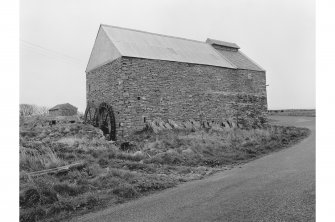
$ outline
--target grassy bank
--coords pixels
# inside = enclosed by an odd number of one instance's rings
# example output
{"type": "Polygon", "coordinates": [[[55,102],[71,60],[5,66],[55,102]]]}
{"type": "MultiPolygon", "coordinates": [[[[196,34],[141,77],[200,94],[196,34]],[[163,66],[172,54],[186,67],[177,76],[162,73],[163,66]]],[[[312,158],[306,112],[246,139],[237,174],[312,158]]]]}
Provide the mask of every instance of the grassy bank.
{"type": "Polygon", "coordinates": [[[117,144],[106,141],[100,131],[94,127],[77,122],[70,123],[65,121],[52,125],[40,118],[21,123],[20,132],[20,221],[27,221],[55,221],[110,205],[116,204],[146,195],[150,193],[172,187],[183,182],[202,178],[225,167],[234,165],[289,146],[307,136],[309,131],[305,129],[292,127],[270,126],[263,129],[246,130],[238,129],[227,129],[223,131],[205,130],[194,131],[190,130],[168,130],[155,134],[151,129],[147,128],[133,134],[129,143],[117,144]],[[60,167],[72,165],[68,169],[60,167]],[[38,171],[40,174],[31,174],[38,171]],[[48,174],[42,170],[48,170],[48,174]]]}
{"type": "Polygon", "coordinates": [[[269,110],[268,113],[269,115],[284,116],[299,116],[312,117],[316,117],[316,110],[314,109],[286,109],[282,110],[269,110]]]}

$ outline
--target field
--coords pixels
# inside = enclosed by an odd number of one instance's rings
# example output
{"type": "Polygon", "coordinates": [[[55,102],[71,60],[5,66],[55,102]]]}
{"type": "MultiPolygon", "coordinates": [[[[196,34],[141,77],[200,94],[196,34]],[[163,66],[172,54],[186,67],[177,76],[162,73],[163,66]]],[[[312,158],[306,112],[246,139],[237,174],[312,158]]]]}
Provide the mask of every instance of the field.
{"type": "Polygon", "coordinates": [[[117,204],[161,190],[169,188],[190,180],[200,179],[220,170],[226,170],[234,166],[266,154],[289,146],[304,138],[309,134],[309,130],[304,128],[288,127],[266,125],[261,129],[244,129],[232,128],[219,131],[211,129],[191,130],[167,130],[156,133],[149,127],[135,133],[129,138],[129,142],[120,144],[106,141],[100,130],[89,125],[83,124],[79,119],[75,120],[64,119],[53,122],[45,117],[32,117],[30,118],[22,118],[20,124],[20,221],[55,221],[64,219],[105,207],[117,204]]]}
{"type": "Polygon", "coordinates": [[[298,116],[315,117],[316,115],[316,110],[314,109],[286,109],[282,110],[270,110],[267,112],[271,115],[289,116],[298,116]]]}

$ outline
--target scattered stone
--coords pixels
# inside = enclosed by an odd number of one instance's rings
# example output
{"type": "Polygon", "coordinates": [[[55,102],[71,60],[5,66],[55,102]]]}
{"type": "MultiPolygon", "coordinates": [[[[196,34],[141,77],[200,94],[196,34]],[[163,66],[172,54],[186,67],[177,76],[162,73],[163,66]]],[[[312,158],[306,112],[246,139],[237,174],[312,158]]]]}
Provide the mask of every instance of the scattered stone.
{"type": "Polygon", "coordinates": [[[200,122],[193,120],[191,120],[192,123],[194,128],[198,130],[199,128],[200,130],[201,126],[200,122]]]}
{"type": "Polygon", "coordinates": [[[231,121],[232,128],[236,128],[237,126],[236,122],[235,121],[231,121]]]}
{"type": "Polygon", "coordinates": [[[170,149],[166,151],[166,153],[171,154],[176,154],[178,152],[173,149],[170,149]]]}
{"type": "Polygon", "coordinates": [[[193,150],[189,148],[188,148],[184,150],[183,149],[182,154],[192,154],[193,152],[193,150]]]}
{"type": "Polygon", "coordinates": [[[174,121],[170,119],[168,119],[168,123],[174,128],[178,128],[177,129],[179,128],[178,124],[174,121]]]}
{"type": "Polygon", "coordinates": [[[212,129],[218,131],[223,131],[222,127],[218,124],[214,123],[216,124],[212,124],[212,129]]]}
{"type": "Polygon", "coordinates": [[[193,129],[193,125],[188,121],[184,122],[183,121],[183,125],[185,126],[185,128],[190,130],[193,129]]]}
{"type": "Polygon", "coordinates": [[[148,121],[148,126],[157,134],[159,131],[159,129],[154,121],[150,121],[149,123],[148,121]]]}
{"type": "Polygon", "coordinates": [[[172,128],[169,123],[165,123],[164,127],[165,125],[165,129],[166,128],[170,130],[172,129],[172,128]]]}
{"type": "Polygon", "coordinates": [[[141,151],[137,151],[133,154],[133,158],[134,157],[141,159],[144,159],[145,158],[145,154],[141,151]]]}
{"type": "Polygon", "coordinates": [[[210,127],[207,121],[204,121],[203,124],[204,128],[210,128],[210,127]]]}
{"type": "Polygon", "coordinates": [[[179,127],[178,129],[185,129],[185,127],[183,123],[178,121],[176,121],[176,122],[179,127]]]}
{"type": "Polygon", "coordinates": [[[166,129],[165,125],[163,121],[159,121],[158,123],[161,129],[162,130],[166,129]]]}
{"type": "Polygon", "coordinates": [[[199,130],[202,128],[218,131],[223,131],[225,127],[226,128],[242,127],[242,125],[240,124],[236,124],[235,120],[229,119],[230,120],[223,119],[223,121],[221,122],[216,122],[212,120],[210,121],[206,121],[206,120],[202,122],[196,121],[194,119],[190,119],[189,121],[180,122],[169,119],[166,122],[160,119],[154,119],[153,121],[149,121],[147,122],[147,126],[153,130],[156,134],[160,131],[168,129],[168,130],[177,129],[182,129],[195,130],[199,130]]]}

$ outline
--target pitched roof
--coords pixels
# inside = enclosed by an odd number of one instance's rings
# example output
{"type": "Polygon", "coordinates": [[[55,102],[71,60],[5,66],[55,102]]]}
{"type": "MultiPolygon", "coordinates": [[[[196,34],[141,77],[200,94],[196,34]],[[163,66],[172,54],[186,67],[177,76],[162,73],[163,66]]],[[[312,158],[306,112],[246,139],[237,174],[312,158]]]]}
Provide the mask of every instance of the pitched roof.
{"type": "Polygon", "coordinates": [[[265,70],[238,50],[240,48],[237,44],[213,39],[208,39],[204,42],[177,37],[158,34],[136,30],[106,25],[100,25],[99,29],[86,70],[88,72],[96,68],[106,64],[123,56],[128,57],[133,57],[160,60],[172,61],[208,65],[236,69],[247,69],[261,71],[265,70]],[[232,51],[216,49],[211,45],[217,45],[235,49],[232,51]]]}
{"type": "Polygon", "coordinates": [[[231,62],[239,69],[243,69],[259,71],[265,71],[264,69],[240,51],[236,51],[220,50],[216,50],[220,53],[227,59],[231,62]]]}
{"type": "Polygon", "coordinates": [[[71,110],[76,109],[78,108],[68,103],[64,103],[66,104],[59,104],[49,109],[49,111],[61,109],[64,110],[71,110]]]}
{"type": "Polygon", "coordinates": [[[106,25],[101,25],[98,34],[86,71],[87,72],[92,70],[97,67],[114,60],[122,56],[143,58],[161,60],[173,61],[197,64],[209,65],[236,69],[236,67],[229,61],[223,57],[210,45],[204,42],[182,38],[152,33],[130,29],[106,25]]]}

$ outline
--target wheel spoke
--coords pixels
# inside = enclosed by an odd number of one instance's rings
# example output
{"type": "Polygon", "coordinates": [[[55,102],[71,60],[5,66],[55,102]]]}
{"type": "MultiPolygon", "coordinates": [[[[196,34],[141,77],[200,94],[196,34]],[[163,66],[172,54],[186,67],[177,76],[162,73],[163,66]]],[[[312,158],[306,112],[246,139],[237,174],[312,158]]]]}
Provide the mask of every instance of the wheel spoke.
{"type": "Polygon", "coordinates": [[[104,110],[101,114],[101,122],[103,125],[104,122],[105,114],[104,110]]]}
{"type": "Polygon", "coordinates": [[[108,113],[106,113],[106,115],[105,122],[106,122],[108,117],[108,113]]]}
{"type": "Polygon", "coordinates": [[[112,130],[111,129],[111,125],[110,116],[108,115],[106,119],[107,124],[108,128],[110,134],[112,130]]]}

